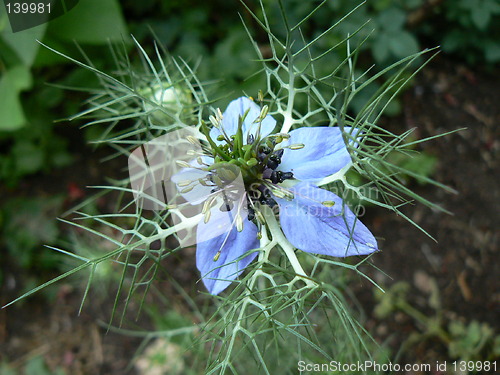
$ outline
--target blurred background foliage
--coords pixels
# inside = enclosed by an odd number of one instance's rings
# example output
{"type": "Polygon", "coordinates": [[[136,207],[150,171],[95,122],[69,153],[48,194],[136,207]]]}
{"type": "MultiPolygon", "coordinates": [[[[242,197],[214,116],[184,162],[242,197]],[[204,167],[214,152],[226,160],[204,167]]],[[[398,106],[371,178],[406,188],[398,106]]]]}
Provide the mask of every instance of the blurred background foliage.
{"type": "MultiPolygon", "coordinates": [[[[91,131],[80,132],[62,120],[80,111],[87,94],[60,89],[66,87],[92,88],[98,84],[94,75],[42,47],[37,40],[70,56],[84,59],[103,71],[116,70],[108,43],[119,43],[132,52],[131,34],[151,52],[154,39],[164,45],[172,56],[179,56],[198,67],[197,73],[202,81],[216,83],[218,92],[213,97],[238,95],[243,91],[252,96],[263,87],[262,77],[253,75],[260,67],[241,21],[246,21],[265,58],[269,53],[267,37],[238,1],[161,0],[147,0],[139,2],[132,0],[82,0],[73,10],[53,21],[19,33],[12,33],[3,4],[0,23],[0,179],[4,188],[15,189],[24,176],[49,174],[56,169],[74,164],[74,140],[91,131]]],[[[318,51],[327,49],[344,39],[347,34],[353,34],[352,47],[364,40],[358,59],[359,75],[368,68],[372,75],[400,59],[423,49],[441,45],[443,52],[462,62],[475,65],[480,64],[487,69],[500,61],[499,31],[500,5],[497,0],[368,0],[334,30],[312,47],[318,51]]],[[[332,0],[303,25],[302,32],[306,38],[311,39],[346,15],[358,4],[347,0],[332,0]]],[[[287,0],[286,8],[290,22],[297,22],[318,5],[320,1],[287,0]]],[[[277,1],[264,0],[273,29],[278,30],[283,25],[277,1]]],[[[352,111],[356,113],[379,87],[375,83],[353,102],[352,111]]],[[[8,226],[3,224],[4,240],[8,248],[15,248],[16,237],[10,239],[8,226]]],[[[2,203],[2,216],[25,215],[23,210],[17,211],[2,203]]],[[[339,62],[347,55],[345,50],[337,49],[332,52],[331,63],[339,62]]],[[[402,110],[396,100],[387,107],[386,115],[397,115],[402,110]]],[[[416,168],[422,165],[424,175],[432,173],[431,163],[416,163],[416,168]]],[[[247,6],[257,13],[261,13],[257,1],[246,1],[247,6]]],[[[31,206],[35,216],[48,211],[31,206]]],[[[45,238],[41,238],[32,247],[45,243],[45,238]]],[[[331,67],[324,65],[325,73],[331,67]]]]}
{"type": "MultiPolygon", "coordinates": [[[[179,56],[198,67],[197,74],[202,81],[216,83],[215,98],[238,95],[243,91],[254,96],[265,84],[254,74],[260,67],[242,23],[243,19],[258,42],[263,56],[269,56],[267,37],[238,1],[163,0],[81,0],[74,9],[56,20],[19,33],[12,32],[2,3],[0,9],[0,186],[3,197],[0,203],[0,225],[2,246],[7,252],[0,253],[0,263],[8,255],[19,258],[19,267],[26,269],[65,269],[50,251],[38,251],[42,244],[56,244],[61,234],[53,219],[61,212],[65,197],[26,197],[26,193],[15,190],[26,180],[29,187],[36,183],[37,176],[49,175],[59,168],[75,165],[75,155],[82,150],[82,135],[91,136],[62,120],[80,111],[88,95],[77,90],[67,91],[63,87],[91,88],[98,85],[95,76],[42,47],[37,40],[69,56],[86,60],[104,72],[116,70],[108,43],[118,43],[134,55],[131,34],[149,51],[153,51],[155,39],[167,48],[171,56],[179,56]]],[[[500,4],[498,0],[368,0],[332,33],[315,44],[316,52],[328,49],[353,33],[352,46],[364,40],[358,59],[359,75],[368,68],[374,74],[400,59],[424,49],[438,46],[455,61],[488,70],[500,61],[500,4]]],[[[302,31],[306,39],[313,39],[359,4],[349,0],[332,0],[303,25],[302,31]]],[[[286,10],[292,23],[298,22],[315,7],[319,5],[321,1],[286,0],[286,10]]],[[[263,0],[273,28],[279,30],[282,21],[277,0],[263,0]]],[[[416,173],[431,174],[436,161],[425,154],[413,163],[416,173]]],[[[350,109],[355,113],[379,87],[373,85],[350,109]]],[[[447,334],[461,338],[475,327],[450,326],[447,334]]],[[[344,59],[347,51],[339,49],[332,52],[331,65],[344,59]]],[[[402,109],[397,100],[387,108],[387,115],[398,115],[402,109]]],[[[245,4],[257,14],[261,14],[257,0],[246,0],[245,4]]],[[[37,359],[30,362],[33,368],[42,368],[43,364],[37,359]]],[[[325,72],[331,70],[331,66],[324,66],[325,72]]]]}

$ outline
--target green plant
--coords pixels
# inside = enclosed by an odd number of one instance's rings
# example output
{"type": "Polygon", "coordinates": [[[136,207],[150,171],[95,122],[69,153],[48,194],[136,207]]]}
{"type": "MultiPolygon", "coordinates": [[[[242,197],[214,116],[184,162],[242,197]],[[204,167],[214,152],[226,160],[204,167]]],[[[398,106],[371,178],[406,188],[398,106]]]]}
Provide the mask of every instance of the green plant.
{"type": "Polygon", "coordinates": [[[443,51],[465,59],[471,65],[484,62],[492,65],[500,61],[500,47],[498,43],[500,36],[500,29],[498,25],[500,21],[500,3],[495,0],[458,0],[454,1],[446,1],[443,5],[441,11],[441,17],[444,18],[446,30],[440,30],[442,26],[437,22],[433,27],[429,27],[424,31],[426,35],[435,35],[443,31],[443,37],[441,41],[443,51]]]}
{"type": "Polygon", "coordinates": [[[454,320],[448,321],[441,306],[439,290],[435,280],[431,277],[428,281],[429,286],[428,295],[428,305],[434,310],[434,314],[429,316],[414,307],[410,302],[410,285],[406,282],[397,282],[383,293],[375,289],[375,296],[378,302],[374,310],[375,315],[381,319],[389,319],[396,311],[401,311],[414,319],[421,326],[421,332],[413,332],[404,343],[402,351],[408,351],[417,343],[425,340],[438,339],[445,345],[448,351],[449,359],[453,359],[465,361],[477,361],[481,360],[490,361],[495,359],[500,351],[500,336],[495,336],[494,329],[487,324],[473,321],[467,323],[460,320],[454,320]]]}
{"type": "MultiPolygon", "coordinates": [[[[69,52],[76,50],[73,42],[95,46],[104,46],[110,41],[120,41],[126,38],[127,31],[118,1],[114,0],[103,2],[96,0],[87,0],[81,2],[64,16],[33,28],[15,33],[11,30],[6,12],[0,13],[0,143],[5,145],[0,156],[0,179],[11,188],[24,176],[41,171],[47,173],[50,169],[68,165],[73,160],[67,148],[67,140],[59,134],[54,125],[54,121],[76,109],[71,106],[77,106],[79,98],[75,97],[73,104],[65,100],[58,89],[46,86],[46,82],[53,76],[65,68],[66,61],[48,53],[46,49],[40,47],[39,40],[51,45],[57,45],[59,49],[69,52]]],[[[70,75],[68,70],[66,85],[77,75],[70,75]]],[[[96,56],[101,53],[97,47],[96,56]]],[[[87,77],[81,77],[83,83],[87,77]]]]}
{"type": "Polygon", "coordinates": [[[14,367],[11,364],[3,362],[0,362],[0,373],[3,375],[65,375],[66,373],[62,368],[58,368],[52,371],[48,368],[44,359],[42,356],[34,356],[26,361],[23,367],[23,371],[20,370],[18,365],[14,367]]]}

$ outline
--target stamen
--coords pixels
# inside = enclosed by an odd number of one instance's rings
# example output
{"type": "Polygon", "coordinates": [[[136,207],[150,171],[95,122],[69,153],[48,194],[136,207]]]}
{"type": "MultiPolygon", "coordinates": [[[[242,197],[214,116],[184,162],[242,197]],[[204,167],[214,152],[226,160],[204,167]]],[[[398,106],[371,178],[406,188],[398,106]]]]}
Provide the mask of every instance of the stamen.
{"type": "Polygon", "coordinates": [[[262,91],[263,90],[259,90],[258,92],[258,96],[257,97],[259,102],[263,102],[264,100],[264,95],[262,91]]]}
{"type": "Polygon", "coordinates": [[[218,261],[219,257],[220,258],[221,253],[220,249],[216,254],[213,259],[214,262],[218,261]]]}
{"type": "Polygon", "coordinates": [[[255,123],[259,123],[263,121],[267,115],[269,111],[269,109],[268,105],[264,105],[262,108],[258,118],[253,122],[255,123]]]}
{"type": "Polygon", "coordinates": [[[212,124],[215,128],[220,128],[220,127],[222,120],[223,115],[222,114],[219,107],[217,109],[214,115],[209,116],[209,119],[212,124]]]}
{"type": "Polygon", "coordinates": [[[207,211],[211,209],[215,202],[216,201],[216,197],[209,197],[204,203],[202,210],[202,214],[205,214],[207,211]]]}
{"type": "Polygon", "coordinates": [[[209,166],[209,164],[205,163],[201,157],[197,157],[197,159],[196,159],[199,165],[202,165],[209,166]]]}
{"type": "Polygon", "coordinates": [[[236,227],[238,232],[242,232],[243,228],[243,221],[242,216],[238,214],[236,217],[236,227]]]}
{"type": "Polygon", "coordinates": [[[214,182],[209,179],[210,178],[204,177],[206,178],[202,178],[198,179],[198,181],[202,186],[206,187],[215,186],[212,184],[209,185],[205,180],[205,179],[213,183],[214,182]]]}
{"type": "Polygon", "coordinates": [[[193,136],[189,135],[186,138],[188,142],[194,145],[199,146],[200,144],[199,140],[193,136]]]}
{"type": "Polygon", "coordinates": [[[187,193],[193,190],[194,186],[191,186],[187,187],[181,190],[180,191],[181,194],[187,193]]]}
{"type": "Polygon", "coordinates": [[[332,207],[336,204],[335,203],[334,201],[323,201],[322,204],[323,205],[327,207],[332,207]]]}
{"type": "Polygon", "coordinates": [[[210,219],[211,215],[211,210],[207,210],[204,215],[204,223],[207,224],[210,219]]]}
{"type": "Polygon", "coordinates": [[[301,144],[293,144],[289,146],[287,147],[292,150],[296,150],[301,149],[305,147],[305,145],[300,143],[301,144]]]}
{"type": "Polygon", "coordinates": [[[256,210],[255,213],[256,216],[258,221],[263,225],[265,224],[265,220],[263,215],[262,214],[259,210],[256,210]]]}
{"type": "Polygon", "coordinates": [[[272,192],[276,197],[285,199],[289,200],[294,199],[294,194],[291,192],[287,190],[280,188],[271,187],[272,192]]]}
{"type": "Polygon", "coordinates": [[[180,181],[177,185],[180,187],[185,187],[189,185],[195,181],[187,180],[183,180],[185,181],[180,181]]]}
{"type": "Polygon", "coordinates": [[[180,160],[176,160],[176,164],[177,164],[182,167],[187,168],[192,168],[192,166],[188,163],[184,161],[180,160]]]}
{"type": "Polygon", "coordinates": [[[221,123],[223,119],[223,115],[220,109],[221,108],[217,108],[216,113],[216,117],[219,123],[221,123]]]}

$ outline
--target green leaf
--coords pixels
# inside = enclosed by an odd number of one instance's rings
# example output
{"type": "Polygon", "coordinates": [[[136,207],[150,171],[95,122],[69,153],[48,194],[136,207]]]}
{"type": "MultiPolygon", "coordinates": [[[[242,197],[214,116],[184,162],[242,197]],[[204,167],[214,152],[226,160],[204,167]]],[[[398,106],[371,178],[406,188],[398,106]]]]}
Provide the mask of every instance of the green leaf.
{"type": "Polygon", "coordinates": [[[24,65],[28,66],[28,67],[32,65],[39,49],[40,45],[37,41],[42,39],[46,30],[47,24],[43,24],[20,32],[13,33],[9,27],[4,29],[1,35],[3,39],[15,52],[24,65]]]}
{"type": "Polygon", "coordinates": [[[381,28],[390,32],[398,32],[403,29],[404,25],[406,21],[406,14],[402,10],[392,7],[384,11],[379,14],[377,21],[381,28]]]}
{"type": "Polygon", "coordinates": [[[500,45],[496,42],[490,40],[486,42],[485,53],[485,57],[488,62],[493,63],[500,61],[500,45]]]}
{"type": "Polygon", "coordinates": [[[375,59],[378,63],[382,63],[388,59],[389,55],[389,45],[390,39],[387,33],[381,32],[374,40],[372,47],[372,53],[375,59]]]}
{"type": "Polygon", "coordinates": [[[28,67],[24,66],[18,66],[6,71],[0,79],[0,130],[7,131],[12,131],[20,128],[25,125],[26,121],[21,102],[19,96],[20,92],[31,87],[32,83],[32,78],[28,67]]]}
{"type": "Polygon", "coordinates": [[[486,8],[483,4],[477,7],[476,7],[471,10],[471,16],[472,20],[477,27],[481,30],[485,30],[488,25],[490,20],[491,14],[487,7],[486,8]]]}
{"type": "Polygon", "coordinates": [[[396,57],[400,58],[417,53],[419,51],[419,47],[416,39],[413,35],[406,31],[402,31],[398,33],[392,34],[389,43],[389,47],[391,51],[396,57]]]}
{"type": "Polygon", "coordinates": [[[114,42],[118,42],[128,38],[128,33],[118,0],[86,0],[80,2],[70,11],[64,15],[50,22],[48,33],[55,39],[92,44],[105,44],[109,41],[114,42]]]}
{"type": "Polygon", "coordinates": [[[44,154],[41,148],[31,142],[23,140],[19,140],[21,141],[16,142],[13,148],[12,153],[15,158],[16,162],[16,171],[20,174],[27,174],[35,172],[41,169],[43,165],[44,158],[44,154]]]}

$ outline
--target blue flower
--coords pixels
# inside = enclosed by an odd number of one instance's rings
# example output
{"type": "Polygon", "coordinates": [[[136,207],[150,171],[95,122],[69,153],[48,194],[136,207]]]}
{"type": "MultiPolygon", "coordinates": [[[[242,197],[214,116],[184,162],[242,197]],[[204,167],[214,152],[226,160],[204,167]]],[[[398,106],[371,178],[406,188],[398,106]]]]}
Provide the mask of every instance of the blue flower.
{"type": "MultiPolygon", "coordinates": [[[[264,206],[279,208],[279,218],[282,230],[289,242],[296,248],[310,253],[341,257],[369,254],[377,250],[377,241],[367,228],[338,196],[315,185],[320,180],[339,171],[351,162],[340,129],[335,127],[305,127],[290,131],[288,135],[272,134],[277,122],[268,114],[263,119],[261,108],[248,98],[242,97],[230,103],[217,127],[213,127],[207,137],[213,139],[213,144],[231,153],[236,144],[235,137],[239,132],[245,151],[255,142],[261,142],[253,148],[255,161],[247,165],[255,165],[256,173],[248,172],[245,182],[248,215],[237,225],[229,225],[226,218],[238,216],[238,207],[228,202],[227,207],[210,207],[204,211],[206,220],[201,220],[197,228],[197,242],[196,262],[204,283],[209,292],[215,295],[220,293],[230,285],[257,256],[258,251],[250,252],[259,247],[258,229],[255,211],[264,206]],[[251,184],[252,179],[257,174],[260,182],[251,184]]],[[[221,157],[215,154],[198,159],[198,168],[186,168],[173,178],[174,182],[189,179],[206,178],[210,173],[201,166],[210,164],[221,157]]],[[[198,204],[217,189],[207,184],[199,184],[196,188],[183,193],[184,199],[193,204],[198,204]]]]}

